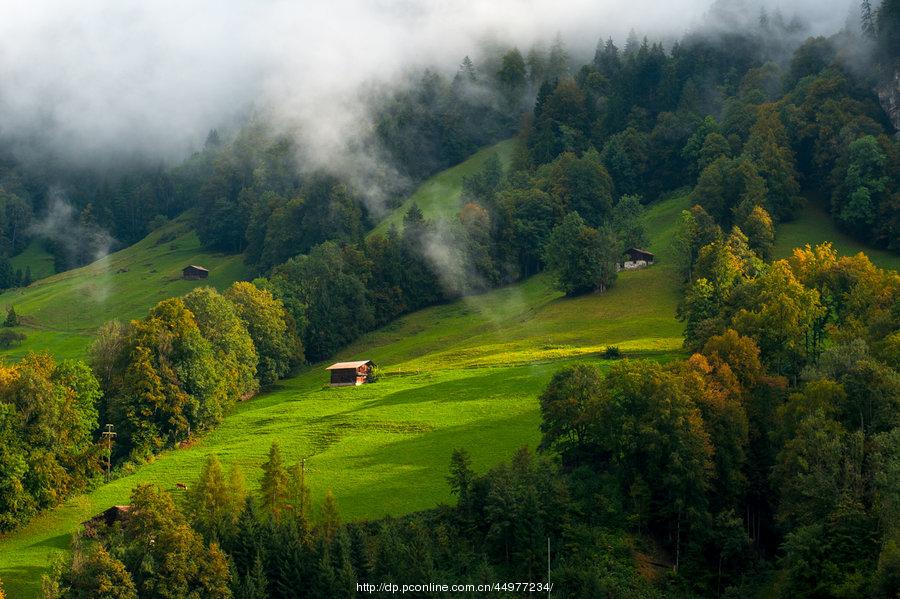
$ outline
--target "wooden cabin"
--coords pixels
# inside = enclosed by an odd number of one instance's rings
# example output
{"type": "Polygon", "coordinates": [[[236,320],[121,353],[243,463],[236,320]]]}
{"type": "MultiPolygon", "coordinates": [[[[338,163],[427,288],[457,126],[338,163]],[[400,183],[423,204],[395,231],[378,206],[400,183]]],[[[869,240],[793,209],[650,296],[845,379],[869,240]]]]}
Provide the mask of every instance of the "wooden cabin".
{"type": "Polygon", "coordinates": [[[95,536],[97,532],[106,527],[110,527],[117,522],[123,522],[128,516],[130,509],[130,505],[115,505],[86,521],[82,523],[86,536],[95,536]]]}
{"type": "Polygon", "coordinates": [[[362,360],[364,361],[341,362],[333,364],[326,369],[330,372],[330,386],[355,386],[370,382],[372,368],[376,365],[370,360],[362,360]]]}
{"type": "Polygon", "coordinates": [[[199,280],[208,278],[209,274],[209,270],[201,266],[193,265],[189,265],[182,270],[182,278],[185,280],[199,280]]]}
{"type": "Polygon", "coordinates": [[[626,258],[621,265],[621,269],[629,270],[641,268],[654,264],[654,254],[645,250],[637,248],[629,248],[625,253],[626,258]]]}

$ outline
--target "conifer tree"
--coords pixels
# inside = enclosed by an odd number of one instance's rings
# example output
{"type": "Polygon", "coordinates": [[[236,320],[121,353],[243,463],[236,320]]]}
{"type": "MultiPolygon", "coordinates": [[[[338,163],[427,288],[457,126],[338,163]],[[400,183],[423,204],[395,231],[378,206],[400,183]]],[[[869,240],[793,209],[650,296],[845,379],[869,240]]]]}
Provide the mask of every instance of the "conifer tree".
{"type": "Polygon", "coordinates": [[[341,521],[338,506],[335,498],[330,488],[326,493],[323,503],[320,509],[319,530],[322,537],[329,543],[333,540],[340,527],[341,521]]]}
{"type": "Polygon", "coordinates": [[[875,38],[876,31],[874,18],[870,0],[862,0],[860,8],[861,29],[866,36],[870,38],[875,38]]]}
{"type": "Polygon", "coordinates": [[[263,476],[261,484],[261,498],[264,509],[277,520],[279,519],[284,508],[287,497],[288,487],[288,474],[285,468],[280,448],[277,442],[273,442],[268,455],[268,459],[263,465],[263,476]]]}
{"type": "Polygon", "coordinates": [[[309,521],[311,502],[310,495],[310,491],[306,483],[306,478],[305,466],[301,463],[296,463],[288,469],[287,498],[293,508],[293,514],[304,525],[309,521]]]}
{"type": "Polygon", "coordinates": [[[244,575],[239,577],[239,581],[234,593],[234,599],[268,599],[270,596],[267,589],[268,584],[261,556],[257,555],[250,570],[244,575]]]}
{"type": "Polygon", "coordinates": [[[132,456],[141,457],[156,451],[162,447],[165,421],[172,421],[180,416],[176,406],[168,406],[161,379],[152,362],[150,350],[145,347],[139,346],[134,349],[124,377],[124,387],[128,392],[122,403],[122,421],[120,426],[123,444],[131,448],[132,456]]]}
{"type": "Polygon", "coordinates": [[[216,539],[226,543],[235,532],[238,520],[244,503],[245,493],[243,476],[238,468],[233,466],[228,481],[217,455],[213,454],[207,458],[197,482],[190,490],[188,505],[195,527],[208,540],[216,539]]]}
{"type": "Polygon", "coordinates": [[[755,165],[766,186],[765,204],[768,210],[777,221],[788,220],[795,214],[800,202],[794,154],[790,147],[785,128],[774,105],[762,105],[758,110],[756,122],[750,130],[749,137],[744,147],[744,153],[755,165]]]}
{"type": "Polygon", "coordinates": [[[20,318],[15,310],[14,306],[10,305],[7,310],[6,318],[4,322],[4,326],[9,327],[14,327],[19,326],[20,322],[20,318]]]}

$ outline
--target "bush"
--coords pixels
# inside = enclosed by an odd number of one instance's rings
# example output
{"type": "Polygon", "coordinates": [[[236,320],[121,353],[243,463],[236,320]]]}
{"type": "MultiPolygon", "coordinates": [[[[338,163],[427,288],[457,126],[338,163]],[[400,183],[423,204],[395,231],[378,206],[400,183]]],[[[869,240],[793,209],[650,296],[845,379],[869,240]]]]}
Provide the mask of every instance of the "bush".
{"type": "Polygon", "coordinates": [[[368,373],[367,382],[372,383],[376,382],[383,376],[380,367],[372,365],[370,368],[368,373]]]}
{"type": "Polygon", "coordinates": [[[7,330],[2,330],[0,333],[0,347],[5,348],[9,348],[22,342],[26,339],[26,335],[17,331],[7,330]]]}
{"type": "Polygon", "coordinates": [[[608,346],[602,354],[604,359],[615,360],[623,358],[624,356],[622,352],[618,346],[608,346]]]}
{"type": "Polygon", "coordinates": [[[169,223],[169,219],[164,215],[158,214],[152,218],[148,224],[148,231],[154,231],[161,228],[165,226],[169,223]]]}

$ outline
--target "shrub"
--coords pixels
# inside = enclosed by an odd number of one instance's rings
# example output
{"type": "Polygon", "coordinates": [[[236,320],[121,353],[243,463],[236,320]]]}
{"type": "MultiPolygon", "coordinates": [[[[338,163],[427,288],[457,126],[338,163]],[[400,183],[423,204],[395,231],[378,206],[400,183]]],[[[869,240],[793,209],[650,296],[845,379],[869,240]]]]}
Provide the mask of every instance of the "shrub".
{"type": "Polygon", "coordinates": [[[5,348],[9,348],[22,342],[26,339],[26,335],[17,331],[7,330],[2,330],[0,333],[0,347],[5,348]]]}
{"type": "Polygon", "coordinates": [[[621,359],[624,355],[618,346],[608,346],[602,354],[604,359],[614,360],[621,359]]]}

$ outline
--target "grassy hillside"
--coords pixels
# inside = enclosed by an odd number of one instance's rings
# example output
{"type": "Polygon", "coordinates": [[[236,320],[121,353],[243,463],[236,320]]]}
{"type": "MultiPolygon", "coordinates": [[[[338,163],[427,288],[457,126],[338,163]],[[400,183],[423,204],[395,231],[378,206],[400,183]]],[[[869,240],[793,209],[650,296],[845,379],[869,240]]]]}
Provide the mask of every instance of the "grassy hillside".
{"type": "Polygon", "coordinates": [[[423,183],[401,206],[390,213],[374,228],[373,233],[386,233],[392,224],[401,227],[403,218],[410,206],[415,203],[422,211],[426,219],[441,220],[452,218],[459,212],[461,188],[463,178],[479,170],[492,155],[497,154],[505,168],[510,164],[515,141],[511,139],[483,149],[465,161],[432,177],[423,183]]]}
{"type": "Polygon", "coordinates": [[[20,253],[9,260],[13,269],[20,269],[24,272],[27,267],[31,269],[32,281],[48,277],[55,274],[55,263],[53,255],[46,251],[40,239],[33,239],[27,247],[20,253]]]}
{"type": "MultiPolygon", "coordinates": [[[[26,324],[18,329],[28,337],[22,345],[0,353],[11,358],[17,358],[32,350],[47,350],[58,357],[82,356],[94,331],[105,322],[114,318],[129,319],[143,316],[149,307],[164,298],[184,294],[195,286],[208,284],[221,288],[244,276],[246,272],[241,256],[210,253],[203,250],[195,234],[189,230],[185,216],[152,233],[136,244],[84,267],[51,276],[36,282],[26,288],[13,290],[0,294],[0,309],[13,305],[26,324]],[[188,264],[200,264],[210,269],[209,281],[186,281],[181,279],[181,269],[188,264]]],[[[30,248],[25,252],[32,252],[36,257],[39,248],[30,248]]]]}
{"type": "Polygon", "coordinates": [[[777,259],[789,256],[794,248],[809,244],[813,246],[827,241],[831,242],[833,246],[840,254],[850,255],[865,251],[874,264],[882,268],[900,270],[900,255],[890,252],[871,248],[853,239],[836,228],[830,216],[817,206],[811,203],[796,220],[778,226],[776,233],[776,245],[774,255],[777,259]]]}
{"type": "Polygon", "coordinates": [[[624,273],[615,288],[606,294],[567,299],[552,289],[548,276],[537,276],[521,284],[414,313],[357,341],[336,358],[371,358],[381,365],[386,376],[376,384],[355,388],[328,388],[324,363],[313,366],[272,391],[240,405],[221,426],[188,449],[168,452],[130,475],[75,498],[35,519],[28,527],[0,539],[0,576],[13,597],[31,597],[37,591],[39,577],[52,555],[65,551],[78,524],[109,506],[127,502],[131,488],[139,482],[152,482],[173,490],[177,482],[193,482],[207,454],[216,453],[227,463],[240,464],[255,487],[269,444],[277,439],[289,460],[306,458],[314,498],[319,501],[328,487],[334,490],[344,518],[367,518],[427,508],[450,499],[445,477],[451,451],[458,446],[468,448],[479,471],[508,458],[516,447],[537,444],[539,419],[537,396],[556,368],[576,358],[602,362],[598,354],[613,343],[632,355],[668,359],[680,354],[681,326],[674,318],[678,282],[668,249],[674,221],[687,202],[679,197],[655,206],[648,214],[648,225],[660,263],[650,269],[624,273]]]}
{"type": "MultiPolygon", "coordinates": [[[[685,197],[673,197],[652,207],[645,216],[658,264],[648,269],[622,273],[616,286],[605,294],[564,299],[544,274],[519,284],[414,313],[368,335],[341,352],[335,359],[374,359],[386,376],[376,384],[355,388],[328,388],[325,364],[313,365],[265,394],[238,406],[222,425],[189,448],[166,453],[131,474],[79,496],[42,515],[21,531],[0,537],[0,575],[11,597],[35,596],[40,576],[55,555],[65,552],[79,523],[109,506],[127,502],[132,487],[148,481],[174,491],[177,482],[192,483],[209,453],[242,467],[255,488],[269,444],[277,439],[289,460],[306,459],[314,498],[319,501],[329,487],[335,492],[345,519],[370,518],[427,508],[450,499],[445,474],[452,449],[466,446],[480,472],[507,458],[516,447],[538,443],[538,394],[556,369],[577,359],[608,365],[599,355],[609,345],[617,345],[629,355],[668,360],[681,355],[681,325],[674,317],[679,291],[670,244],[679,212],[689,205],[685,197]]],[[[51,278],[17,293],[16,307],[33,320],[29,345],[48,345],[61,356],[82,352],[90,331],[108,318],[139,316],[157,299],[182,293],[195,284],[176,279],[183,264],[196,261],[212,268],[211,283],[223,286],[244,272],[239,258],[201,254],[195,237],[180,222],[99,264],[51,278]]],[[[429,218],[452,217],[458,206],[458,188],[463,175],[477,169],[492,150],[508,154],[512,144],[505,142],[426,182],[413,197],[429,218]]],[[[778,254],[783,257],[794,246],[831,239],[842,253],[865,249],[838,233],[823,215],[812,211],[779,229],[778,254]]],[[[896,267],[895,255],[870,251],[878,264],[896,267]]],[[[401,207],[382,224],[399,221],[405,211],[401,207]]]]}

